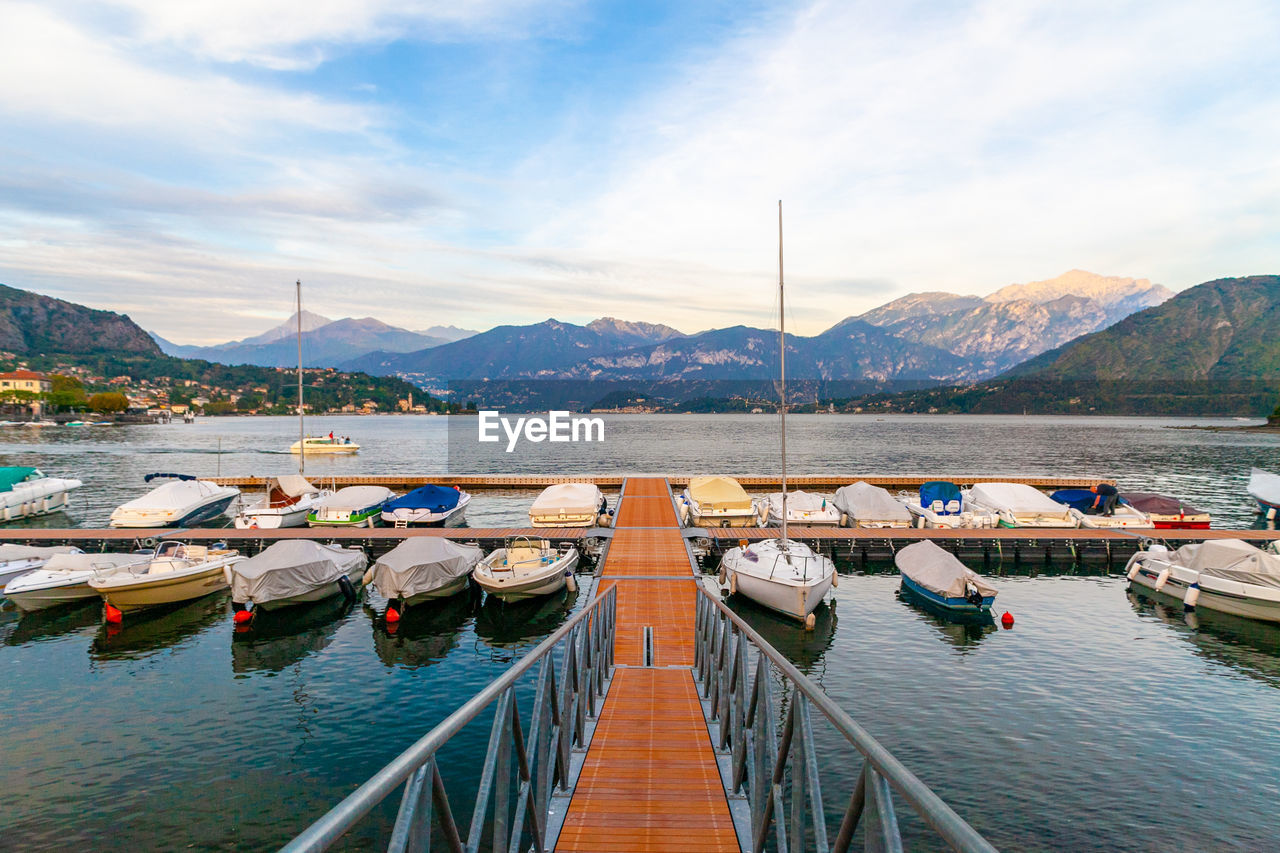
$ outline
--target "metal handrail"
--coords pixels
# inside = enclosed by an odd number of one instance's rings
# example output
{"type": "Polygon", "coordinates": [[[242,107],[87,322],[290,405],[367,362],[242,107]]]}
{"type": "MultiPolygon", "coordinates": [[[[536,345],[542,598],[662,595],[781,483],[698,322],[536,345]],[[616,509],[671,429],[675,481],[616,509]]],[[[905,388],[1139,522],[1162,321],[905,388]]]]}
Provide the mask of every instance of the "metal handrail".
{"type": "Polygon", "coordinates": [[[441,831],[448,849],[457,853],[479,850],[491,798],[494,804],[490,831],[494,849],[531,849],[548,850],[548,821],[552,790],[565,791],[571,783],[571,751],[585,746],[588,720],[597,716],[613,668],[616,603],[616,587],[612,585],[505,672],[282,848],[283,851],[325,851],[399,787],[404,786],[400,809],[387,850],[424,849],[434,826],[441,831]],[[435,759],[437,752],[488,706],[498,702],[469,833],[464,840],[454,819],[443,779],[435,759]],[[517,680],[541,662],[529,723],[522,722],[515,694],[517,680]],[[512,758],[517,764],[515,803],[510,802],[512,758]],[[562,660],[558,673],[553,652],[563,644],[562,660]]]}
{"type": "Polygon", "coordinates": [[[818,850],[822,853],[848,851],[854,833],[865,814],[868,846],[892,851],[903,849],[891,796],[894,791],[953,849],[970,853],[991,853],[996,849],[893,756],[832,699],[720,600],[698,585],[694,673],[708,707],[717,749],[731,753],[730,776],[725,785],[733,796],[745,792],[751,814],[746,849],[763,852],[772,828],[778,851],[818,850]],[[865,760],[834,841],[829,844],[813,732],[808,707],[815,707],[865,760]],[[794,687],[778,739],[771,670],[775,670],[794,687]],[[784,795],[790,789],[790,828],[787,824],[784,795]],[[749,665],[748,646],[755,647],[755,667],[749,665]]]}

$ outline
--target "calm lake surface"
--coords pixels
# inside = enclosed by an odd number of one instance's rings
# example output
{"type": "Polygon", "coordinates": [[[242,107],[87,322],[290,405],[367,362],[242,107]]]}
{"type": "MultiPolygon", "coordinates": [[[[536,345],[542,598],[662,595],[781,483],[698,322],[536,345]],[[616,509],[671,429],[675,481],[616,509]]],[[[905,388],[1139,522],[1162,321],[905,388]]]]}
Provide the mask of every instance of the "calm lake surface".
{"type": "MultiPolygon", "coordinates": [[[[747,604],[735,607],[999,848],[1032,850],[1276,850],[1280,843],[1280,628],[1224,617],[1193,617],[1128,594],[1122,577],[1043,573],[1035,577],[996,577],[999,610],[1016,614],[1013,631],[949,625],[899,599],[897,576],[874,564],[865,572],[846,565],[833,602],[810,635],[747,604]]],[[[0,609],[0,849],[266,849],[283,843],[473,694],[591,599],[595,580],[583,574],[579,593],[508,608],[459,599],[410,615],[392,637],[373,618],[383,603],[368,594],[351,608],[334,600],[235,635],[225,593],[105,629],[96,605],[27,616],[0,609]]],[[[1115,475],[1126,488],[1168,491],[1209,509],[1221,527],[1255,524],[1244,486],[1250,465],[1280,469],[1280,440],[1270,435],[1179,429],[1180,420],[811,416],[788,419],[790,469],[796,473],[974,473],[1115,475]]],[[[2,464],[29,464],[86,480],[69,518],[54,516],[52,525],[101,526],[114,505],[142,493],[145,472],[254,474],[290,472],[296,421],[281,419],[207,419],[192,425],[4,431],[0,436],[2,464]]],[[[608,417],[606,445],[533,458],[518,455],[501,471],[767,473],[776,470],[776,420],[768,416],[608,417]]],[[[466,471],[448,439],[445,417],[309,419],[311,430],[350,435],[364,447],[356,458],[307,461],[309,475],[466,471]]],[[[450,745],[443,759],[452,793],[474,785],[488,732],[483,719],[450,745]]],[[[834,821],[856,765],[829,735],[822,745],[824,784],[834,821]]],[[[475,526],[519,522],[532,496],[478,494],[467,514],[475,526]]],[[[927,850],[933,842],[905,820],[909,841],[927,850]]],[[[369,831],[386,830],[390,816],[382,812],[369,831]]],[[[356,836],[347,846],[372,848],[369,836],[356,836]]]]}

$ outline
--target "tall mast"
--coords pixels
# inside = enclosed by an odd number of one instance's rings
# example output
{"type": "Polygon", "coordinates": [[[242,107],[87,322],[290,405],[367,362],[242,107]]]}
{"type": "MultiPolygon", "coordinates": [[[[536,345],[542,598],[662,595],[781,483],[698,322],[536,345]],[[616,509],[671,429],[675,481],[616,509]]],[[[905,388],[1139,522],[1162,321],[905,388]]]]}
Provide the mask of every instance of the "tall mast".
{"type": "Polygon", "coordinates": [[[305,475],[305,441],[304,418],[303,391],[302,331],[301,284],[299,279],[296,283],[297,350],[298,360],[298,405],[299,427],[299,475],[305,475]]]}
{"type": "Polygon", "coordinates": [[[785,309],[784,294],[782,201],[778,201],[779,251],[779,296],[780,318],[780,384],[781,462],[782,516],[782,539],[785,544],[787,538],[787,479],[786,456],[786,429],[785,418],[787,406],[785,360],[785,309]]]}

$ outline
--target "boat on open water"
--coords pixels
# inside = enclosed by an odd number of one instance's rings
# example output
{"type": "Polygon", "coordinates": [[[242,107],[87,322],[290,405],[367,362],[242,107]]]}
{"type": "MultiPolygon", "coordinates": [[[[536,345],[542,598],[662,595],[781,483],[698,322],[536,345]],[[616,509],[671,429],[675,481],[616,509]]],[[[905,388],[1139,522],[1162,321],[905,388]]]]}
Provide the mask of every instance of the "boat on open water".
{"type": "Polygon", "coordinates": [[[928,606],[952,615],[976,615],[989,612],[997,592],[986,580],[966,566],[952,554],[928,539],[904,547],[895,554],[894,561],[900,572],[902,588],[928,606]]]}

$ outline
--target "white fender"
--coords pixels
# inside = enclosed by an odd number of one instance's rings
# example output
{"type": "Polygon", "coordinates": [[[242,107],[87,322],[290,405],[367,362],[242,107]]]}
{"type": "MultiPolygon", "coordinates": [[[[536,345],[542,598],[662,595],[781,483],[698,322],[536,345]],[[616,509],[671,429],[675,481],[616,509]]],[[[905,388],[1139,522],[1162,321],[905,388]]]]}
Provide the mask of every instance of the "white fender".
{"type": "Polygon", "coordinates": [[[1188,608],[1194,609],[1197,605],[1201,590],[1198,583],[1192,583],[1188,588],[1184,598],[1184,606],[1188,608]]]}
{"type": "Polygon", "coordinates": [[[1139,573],[1141,566],[1140,554],[1135,554],[1129,561],[1127,568],[1126,575],[1127,581],[1132,582],[1139,573]]]}
{"type": "Polygon", "coordinates": [[[1154,585],[1154,589],[1157,591],[1161,591],[1168,581],[1170,574],[1170,568],[1166,567],[1159,574],[1154,585]]]}
{"type": "Polygon", "coordinates": [[[576,592],[578,588],[576,580],[573,574],[568,574],[566,582],[566,586],[569,592],[576,592]]]}

